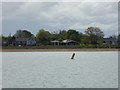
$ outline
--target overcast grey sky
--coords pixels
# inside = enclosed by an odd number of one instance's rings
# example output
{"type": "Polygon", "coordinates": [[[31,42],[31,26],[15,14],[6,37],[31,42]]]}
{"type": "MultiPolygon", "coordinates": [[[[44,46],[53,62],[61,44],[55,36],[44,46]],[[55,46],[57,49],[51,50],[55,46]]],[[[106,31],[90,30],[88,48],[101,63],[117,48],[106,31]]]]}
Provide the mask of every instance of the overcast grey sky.
{"type": "Polygon", "coordinates": [[[2,22],[2,28],[3,32],[1,32],[5,35],[9,35],[9,33],[13,34],[19,29],[26,29],[30,31],[34,34],[36,34],[39,29],[42,28],[43,28],[48,31],[52,32],[61,30],[65,29],[66,30],[71,29],[75,29],[80,32],[84,32],[87,27],[92,26],[96,26],[101,28],[101,29],[105,34],[107,36],[115,34],[117,34],[118,30],[118,3],[116,2],[3,2],[2,7],[2,17],[3,21],[2,22]]]}

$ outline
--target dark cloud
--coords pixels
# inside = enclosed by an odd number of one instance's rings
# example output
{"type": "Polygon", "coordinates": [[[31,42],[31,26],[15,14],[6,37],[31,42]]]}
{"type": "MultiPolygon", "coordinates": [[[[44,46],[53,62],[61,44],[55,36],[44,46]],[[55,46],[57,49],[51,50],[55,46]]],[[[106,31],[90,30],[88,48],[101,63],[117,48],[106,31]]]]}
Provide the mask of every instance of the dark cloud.
{"type": "Polygon", "coordinates": [[[28,2],[18,3],[14,3],[10,2],[12,3],[3,3],[3,33],[6,34],[12,33],[16,31],[16,29],[24,28],[28,28],[29,29],[34,33],[35,33],[39,30],[38,29],[43,27],[52,32],[52,31],[56,31],[62,29],[67,29],[71,28],[79,30],[81,32],[82,32],[89,26],[97,26],[101,28],[107,35],[114,34],[116,34],[118,30],[117,29],[118,13],[118,9],[117,11],[118,6],[117,2],[101,2],[103,3],[97,2],[61,2],[63,3],[57,2],[28,2]]]}

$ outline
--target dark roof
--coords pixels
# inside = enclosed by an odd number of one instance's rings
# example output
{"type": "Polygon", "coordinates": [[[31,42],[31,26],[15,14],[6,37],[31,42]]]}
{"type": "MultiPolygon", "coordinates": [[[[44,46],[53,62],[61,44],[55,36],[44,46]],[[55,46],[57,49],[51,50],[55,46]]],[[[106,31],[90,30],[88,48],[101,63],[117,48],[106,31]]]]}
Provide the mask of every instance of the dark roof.
{"type": "Polygon", "coordinates": [[[16,41],[26,41],[30,40],[34,40],[36,39],[24,38],[16,38],[16,41]]]}
{"type": "Polygon", "coordinates": [[[25,38],[16,38],[16,41],[27,41],[29,39],[25,38]]]}
{"type": "Polygon", "coordinates": [[[117,41],[117,39],[115,38],[103,38],[103,41],[117,41]]]}
{"type": "Polygon", "coordinates": [[[120,42],[120,38],[118,38],[119,43],[120,42]]]}

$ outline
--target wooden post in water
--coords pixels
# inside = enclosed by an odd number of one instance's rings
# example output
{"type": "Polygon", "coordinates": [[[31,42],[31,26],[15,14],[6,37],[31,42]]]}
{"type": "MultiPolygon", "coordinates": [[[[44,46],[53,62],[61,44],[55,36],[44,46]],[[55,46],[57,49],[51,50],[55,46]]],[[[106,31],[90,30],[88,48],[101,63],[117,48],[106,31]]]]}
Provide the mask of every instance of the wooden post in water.
{"type": "Polygon", "coordinates": [[[75,53],[73,53],[71,59],[74,59],[75,53]]]}

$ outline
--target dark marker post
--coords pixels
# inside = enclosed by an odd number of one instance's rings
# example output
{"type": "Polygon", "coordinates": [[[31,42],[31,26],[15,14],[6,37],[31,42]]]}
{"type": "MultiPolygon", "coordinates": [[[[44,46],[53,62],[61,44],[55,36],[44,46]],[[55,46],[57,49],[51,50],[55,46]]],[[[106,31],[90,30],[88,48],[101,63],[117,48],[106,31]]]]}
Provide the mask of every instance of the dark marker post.
{"type": "Polygon", "coordinates": [[[74,59],[75,53],[73,53],[71,59],[74,59]]]}

